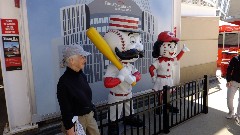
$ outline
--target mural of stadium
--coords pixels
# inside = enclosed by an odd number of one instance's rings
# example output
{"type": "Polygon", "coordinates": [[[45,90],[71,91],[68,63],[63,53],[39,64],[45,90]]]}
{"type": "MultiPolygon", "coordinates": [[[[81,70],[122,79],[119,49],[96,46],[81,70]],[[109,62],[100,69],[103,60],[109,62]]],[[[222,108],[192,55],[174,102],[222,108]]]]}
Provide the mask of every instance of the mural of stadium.
{"type": "Polygon", "coordinates": [[[142,41],[144,46],[145,52],[145,56],[143,59],[139,59],[135,64],[137,68],[142,74],[146,74],[148,71],[148,65],[150,65],[152,61],[151,52],[154,41],[157,35],[157,21],[153,15],[149,12],[150,8],[147,0],[140,2],[128,0],[129,1],[103,0],[94,0],[96,1],[89,0],[79,4],[63,7],[62,7],[60,11],[61,29],[61,36],[63,37],[64,45],[82,45],[85,49],[93,54],[90,57],[85,68],[85,72],[88,78],[88,83],[94,83],[99,81],[103,81],[104,72],[109,62],[95,47],[91,42],[86,36],[86,30],[91,26],[96,28],[99,33],[103,36],[108,30],[109,18],[110,15],[118,15],[136,17],[140,19],[140,23],[139,27],[143,30],[142,37],[142,41]]]}
{"type": "MultiPolygon", "coordinates": [[[[96,48],[86,36],[86,30],[90,27],[95,27],[102,36],[108,31],[109,21],[109,15],[119,15],[139,18],[139,27],[142,31],[141,35],[142,43],[144,46],[144,58],[138,59],[134,64],[142,75],[142,79],[133,88],[133,93],[143,92],[144,91],[152,88],[153,84],[148,73],[148,68],[151,64],[153,60],[152,56],[152,48],[157,36],[161,32],[159,28],[164,26],[164,30],[171,30],[171,25],[170,27],[166,25],[162,26],[158,15],[163,9],[159,8],[160,2],[158,1],[153,4],[152,0],[67,0],[50,1],[48,0],[33,0],[35,1],[26,0],[27,7],[28,29],[33,72],[35,99],[37,114],[38,115],[33,117],[40,117],[47,114],[53,114],[60,111],[56,95],[56,88],[59,77],[66,69],[60,67],[62,48],[63,46],[72,45],[81,45],[87,51],[93,54],[87,57],[87,63],[84,70],[93,92],[93,103],[104,102],[107,98],[109,90],[104,87],[103,78],[110,61],[105,58],[96,48]],[[49,105],[48,109],[45,108],[49,105]]],[[[163,20],[171,20],[172,16],[166,14],[171,14],[172,3],[170,3],[165,5],[166,9],[162,13],[171,19],[160,19],[163,20]]]]}

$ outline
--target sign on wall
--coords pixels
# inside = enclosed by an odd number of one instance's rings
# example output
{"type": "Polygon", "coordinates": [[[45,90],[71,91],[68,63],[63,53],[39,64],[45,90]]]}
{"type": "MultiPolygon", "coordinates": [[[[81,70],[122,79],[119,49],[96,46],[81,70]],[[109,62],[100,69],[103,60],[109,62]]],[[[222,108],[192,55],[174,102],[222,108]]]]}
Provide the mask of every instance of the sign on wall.
{"type": "Polygon", "coordinates": [[[6,71],[21,70],[22,70],[21,54],[20,51],[19,36],[3,36],[2,38],[4,54],[6,69],[6,71]]]}
{"type": "Polygon", "coordinates": [[[1,19],[2,34],[19,34],[18,25],[18,20],[16,19],[1,19]]]}

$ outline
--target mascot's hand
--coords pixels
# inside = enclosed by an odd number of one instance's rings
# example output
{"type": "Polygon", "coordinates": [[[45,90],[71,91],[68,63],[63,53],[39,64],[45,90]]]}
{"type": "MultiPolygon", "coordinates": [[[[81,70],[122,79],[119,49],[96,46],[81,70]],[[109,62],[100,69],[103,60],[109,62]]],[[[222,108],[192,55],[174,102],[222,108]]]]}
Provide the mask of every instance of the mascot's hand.
{"type": "Polygon", "coordinates": [[[118,78],[122,81],[120,82],[123,82],[126,76],[130,75],[130,73],[125,66],[124,68],[122,68],[119,72],[118,76],[116,77],[118,78]]]}
{"type": "Polygon", "coordinates": [[[155,83],[156,81],[156,76],[153,76],[152,78],[152,82],[155,83]]]}
{"type": "Polygon", "coordinates": [[[131,85],[133,82],[136,82],[136,77],[131,75],[129,75],[125,77],[124,80],[125,81],[129,84],[131,85]]]}
{"type": "Polygon", "coordinates": [[[184,43],[182,50],[183,52],[187,52],[190,51],[186,46],[184,43]]]}

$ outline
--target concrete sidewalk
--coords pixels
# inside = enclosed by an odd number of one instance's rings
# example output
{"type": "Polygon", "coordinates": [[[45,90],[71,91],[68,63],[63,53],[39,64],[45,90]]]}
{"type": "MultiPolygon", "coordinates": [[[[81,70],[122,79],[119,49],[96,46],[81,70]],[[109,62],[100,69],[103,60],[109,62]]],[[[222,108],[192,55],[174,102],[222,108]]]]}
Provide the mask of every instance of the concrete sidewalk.
{"type": "MultiPolygon", "coordinates": [[[[227,98],[226,100],[227,94],[226,81],[225,79],[218,76],[218,74],[217,73],[218,79],[218,80],[212,84],[210,84],[209,97],[208,102],[209,107],[209,111],[208,114],[201,114],[177,126],[170,129],[170,133],[167,135],[240,135],[240,125],[237,125],[234,119],[226,119],[225,116],[228,112],[227,105],[227,98]]],[[[238,100],[238,96],[239,96],[238,92],[237,92],[234,99],[234,107],[237,108],[238,100]]]]}

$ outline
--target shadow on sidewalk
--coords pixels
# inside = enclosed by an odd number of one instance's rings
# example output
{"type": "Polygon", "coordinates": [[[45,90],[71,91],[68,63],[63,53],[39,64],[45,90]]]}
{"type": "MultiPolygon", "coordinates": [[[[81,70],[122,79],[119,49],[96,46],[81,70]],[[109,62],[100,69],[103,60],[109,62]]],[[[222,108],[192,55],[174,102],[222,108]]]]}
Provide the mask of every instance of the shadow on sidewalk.
{"type": "Polygon", "coordinates": [[[220,111],[209,107],[209,111],[208,114],[202,114],[197,117],[195,117],[184,123],[171,129],[169,134],[167,135],[233,135],[240,135],[240,126],[236,124],[234,119],[227,119],[225,118],[226,112],[220,111]]]}
{"type": "MultiPolygon", "coordinates": [[[[235,119],[226,119],[225,117],[228,111],[227,106],[227,102],[226,98],[227,88],[225,87],[225,83],[226,83],[224,78],[220,78],[214,82],[210,83],[209,90],[209,94],[208,103],[209,107],[208,110],[208,114],[202,114],[187,121],[171,129],[170,128],[170,133],[167,135],[240,135],[240,125],[236,124],[235,119]]],[[[234,100],[235,107],[237,105],[238,101],[237,102],[238,97],[236,96],[234,100]]]]}

